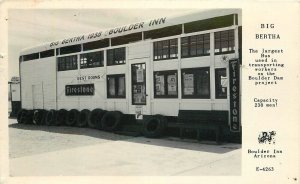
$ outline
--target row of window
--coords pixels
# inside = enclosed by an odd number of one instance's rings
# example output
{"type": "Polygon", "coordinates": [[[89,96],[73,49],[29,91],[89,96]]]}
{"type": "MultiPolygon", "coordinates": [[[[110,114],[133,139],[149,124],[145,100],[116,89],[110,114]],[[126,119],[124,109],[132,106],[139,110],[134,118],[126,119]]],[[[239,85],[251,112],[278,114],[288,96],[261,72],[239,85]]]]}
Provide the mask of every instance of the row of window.
{"type": "MultiPolygon", "coordinates": [[[[210,99],[210,74],[208,66],[207,68],[202,68],[182,69],[182,98],[185,99],[210,99]]],[[[177,70],[172,70],[170,71],[158,71],[154,72],[154,98],[178,98],[178,89],[177,70]]],[[[125,74],[120,74],[116,75],[107,75],[107,98],[125,98],[126,95],[125,74]]],[[[227,97],[228,78],[227,77],[225,68],[215,69],[215,99],[226,99],[227,97]]],[[[136,90],[144,90],[132,88],[134,94],[136,90]]],[[[134,80],[137,77],[133,77],[134,80]]]]}
{"type": "MultiPolygon", "coordinates": [[[[202,35],[197,35],[186,37],[181,38],[181,54],[182,58],[192,57],[199,56],[204,56],[209,55],[210,51],[210,38],[209,34],[200,34],[202,35]]],[[[178,41],[177,39],[171,39],[155,42],[154,41],[153,45],[154,60],[158,60],[173,59],[178,57],[177,49],[178,41]]],[[[224,31],[215,33],[215,54],[234,52],[234,30],[224,31]]],[[[87,68],[100,67],[104,66],[104,55],[103,51],[94,52],[80,55],[80,68],[87,68]]],[[[124,64],[126,63],[126,51],[125,47],[124,47],[107,50],[107,64],[108,66],[124,64]]],[[[58,71],[72,70],[77,69],[77,59],[76,55],[71,56],[58,57],[58,71]]]]}
{"type": "MultiPolygon", "coordinates": [[[[94,52],[90,53],[80,54],[80,67],[81,69],[88,68],[100,67],[104,66],[104,52],[102,51],[97,51],[99,52],[94,52]]],[[[120,48],[112,49],[107,50],[107,64],[108,66],[112,65],[125,64],[126,59],[125,56],[125,47],[120,48]]],[[[73,56],[68,56],[60,57],[57,59],[58,71],[74,70],[77,69],[77,55],[71,55],[73,56]]]]}
{"type": "MultiPolygon", "coordinates": [[[[200,56],[206,56],[210,54],[210,35],[209,33],[203,34],[190,36],[181,38],[181,57],[184,58],[200,56]]],[[[153,47],[154,53],[153,51],[154,60],[174,59],[178,57],[177,48],[178,42],[177,44],[177,39],[169,39],[171,40],[166,40],[154,42],[153,47]]],[[[214,52],[216,55],[221,54],[233,53],[235,49],[234,45],[234,30],[227,30],[225,31],[215,32],[214,43],[215,41],[215,50],[214,52]]]]}
{"type": "Polygon", "coordinates": [[[34,53],[26,55],[20,56],[20,61],[26,61],[33,60],[41,58],[51,57],[55,55],[54,53],[54,49],[49,49],[51,50],[47,50],[39,53],[34,53]]]}
{"type": "MultiPolygon", "coordinates": [[[[181,57],[184,58],[209,55],[210,51],[210,33],[206,34],[203,34],[185,37],[181,37],[181,57]]],[[[178,58],[178,39],[170,39],[168,40],[158,41],[153,43],[153,52],[154,60],[158,60],[173,59],[178,58]]],[[[234,30],[229,30],[225,31],[215,32],[215,54],[220,54],[233,53],[235,49],[234,38],[234,30]]],[[[125,64],[126,57],[125,46],[120,48],[112,49],[107,50],[107,55],[108,65],[112,65],[125,64]]],[[[54,49],[50,49],[39,53],[34,53],[26,55],[20,57],[20,61],[26,61],[55,56],[54,49]]],[[[77,45],[73,45],[60,48],[56,51],[57,55],[68,54],[76,52],[81,52],[81,45],[79,44],[77,45]]],[[[109,45],[107,45],[107,39],[83,44],[83,51],[90,50],[100,47],[101,48],[109,45]]],[[[91,65],[97,67],[102,65],[91,65]]]]}

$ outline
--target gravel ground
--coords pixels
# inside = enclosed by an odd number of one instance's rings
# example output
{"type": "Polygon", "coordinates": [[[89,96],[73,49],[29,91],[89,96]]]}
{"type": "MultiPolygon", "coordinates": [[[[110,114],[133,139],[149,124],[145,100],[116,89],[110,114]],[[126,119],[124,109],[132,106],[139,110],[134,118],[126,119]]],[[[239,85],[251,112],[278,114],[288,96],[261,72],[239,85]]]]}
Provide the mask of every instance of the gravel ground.
{"type": "Polygon", "coordinates": [[[10,119],[9,122],[9,157],[14,158],[32,155],[61,150],[90,145],[97,144],[107,143],[108,142],[132,138],[132,137],[110,133],[93,129],[87,128],[83,128],[60,126],[45,126],[17,124],[15,119],[10,119]]]}
{"type": "Polygon", "coordinates": [[[181,140],[177,138],[150,139],[143,137],[132,137],[115,134],[86,128],[27,125],[23,125],[17,124],[15,119],[9,119],[9,153],[10,175],[13,176],[146,176],[199,176],[222,175],[241,175],[241,144],[225,144],[221,145],[205,144],[194,141],[181,140]]]}

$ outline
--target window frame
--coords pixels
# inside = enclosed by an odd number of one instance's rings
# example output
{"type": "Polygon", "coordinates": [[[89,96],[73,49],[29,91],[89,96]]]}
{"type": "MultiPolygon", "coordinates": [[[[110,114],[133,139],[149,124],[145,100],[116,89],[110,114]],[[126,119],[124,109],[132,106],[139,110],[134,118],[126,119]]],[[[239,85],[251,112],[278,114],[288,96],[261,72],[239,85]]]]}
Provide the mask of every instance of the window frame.
{"type": "Polygon", "coordinates": [[[185,68],[181,69],[181,95],[182,99],[211,99],[211,86],[210,79],[210,67],[199,67],[197,68],[185,68]],[[202,71],[208,71],[208,95],[198,95],[197,92],[198,88],[197,84],[197,80],[199,80],[197,77],[200,73],[202,71]],[[189,74],[194,74],[193,78],[193,82],[194,90],[195,91],[193,95],[185,95],[184,92],[184,73],[186,73],[189,72],[189,74]],[[195,79],[195,75],[196,73],[196,78],[195,79]]]}
{"type": "Polygon", "coordinates": [[[190,58],[195,57],[210,56],[211,49],[210,44],[210,33],[204,33],[202,34],[198,34],[189,36],[181,37],[181,58],[190,58]],[[196,40],[194,41],[193,41],[195,49],[195,55],[193,55],[191,54],[192,50],[192,47],[191,40],[193,38],[196,40]],[[183,55],[183,43],[185,44],[184,47],[187,48],[187,55],[183,55]],[[209,46],[209,52],[207,53],[205,53],[205,45],[207,45],[207,42],[209,46]],[[198,54],[198,47],[202,49],[202,54],[198,54]],[[183,39],[187,39],[187,42],[183,42],[183,39]],[[208,35],[208,42],[205,39],[208,35]],[[202,39],[200,40],[197,38],[201,37],[202,39]]]}
{"type": "Polygon", "coordinates": [[[47,50],[40,52],[40,58],[44,58],[51,57],[55,56],[55,52],[54,49],[50,49],[48,50],[47,50]]]}
{"type": "Polygon", "coordinates": [[[153,85],[154,98],[178,98],[178,70],[166,70],[162,71],[153,71],[153,79],[154,81],[153,83],[154,87],[153,85]],[[164,86],[165,94],[163,95],[157,95],[156,92],[156,77],[154,77],[158,74],[159,75],[163,75],[164,77],[164,86]],[[169,95],[168,92],[168,81],[167,77],[170,75],[176,75],[176,90],[177,94],[175,95],[169,95]]]}
{"type": "Polygon", "coordinates": [[[101,51],[97,51],[93,52],[83,53],[79,55],[79,65],[80,69],[86,69],[91,68],[104,67],[104,52],[102,49],[101,51]],[[89,63],[87,59],[87,66],[82,67],[81,60],[83,56],[88,55],[95,54],[95,55],[99,53],[100,55],[100,65],[98,66],[99,65],[95,66],[93,64],[94,62],[90,64],[93,66],[89,66],[89,65],[90,61],[89,63]]]}
{"type": "Polygon", "coordinates": [[[225,73],[228,81],[227,70],[226,68],[215,68],[215,99],[227,99],[228,91],[228,82],[227,84],[226,91],[226,95],[224,96],[217,95],[220,94],[217,92],[219,92],[218,88],[219,90],[218,86],[219,86],[217,79],[218,81],[217,71],[220,71],[225,70],[225,73]]]}
{"type": "Polygon", "coordinates": [[[82,44],[77,44],[75,45],[70,45],[58,48],[59,49],[59,53],[56,54],[58,55],[65,55],[75,53],[82,52],[82,44]]]}
{"type": "Polygon", "coordinates": [[[107,90],[107,98],[109,99],[118,98],[118,99],[122,98],[126,98],[126,75],[124,74],[111,74],[106,76],[106,80],[107,86],[106,84],[107,90]],[[115,89],[115,95],[110,95],[109,92],[109,78],[112,77],[115,79],[115,86],[114,91],[115,89]],[[119,78],[122,78],[120,77],[124,77],[124,91],[125,91],[124,95],[118,95],[119,87],[119,78]]]}
{"type": "Polygon", "coordinates": [[[57,72],[64,71],[74,70],[78,70],[78,55],[69,55],[67,56],[57,57],[57,72]],[[66,68],[62,69],[61,68],[62,64],[60,62],[62,61],[58,61],[63,58],[69,58],[67,57],[72,58],[70,57],[77,58],[74,60],[77,60],[74,63],[73,59],[72,62],[67,63],[65,59],[64,61],[64,67],[66,68]],[[70,68],[72,69],[67,69],[67,65],[70,68]],[[77,67],[75,69],[74,65],[75,66],[77,67]],[[76,65],[73,64],[75,63],[76,62],[76,65]]]}
{"type": "Polygon", "coordinates": [[[126,64],[126,47],[116,47],[118,48],[114,48],[108,49],[106,51],[106,65],[108,66],[121,65],[126,64]],[[124,59],[123,61],[122,59],[123,63],[114,63],[117,61],[116,58],[116,51],[119,49],[123,49],[125,50],[121,52],[124,52],[124,59]],[[109,63],[109,61],[110,63],[109,58],[111,54],[108,52],[112,52],[112,61],[110,61],[114,64],[109,63]]]}
{"type": "Polygon", "coordinates": [[[236,49],[235,46],[235,29],[231,29],[227,30],[214,32],[214,55],[228,54],[233,53],[234,53],[236,49]],[[227,50],[228,51],[222,51],[223,47],[222,49],[222,43],[225,43],[226,41],[227,47],[226,46],[227,50]],[[227,32],[227,37],[223,38],[221,37],[222,33],[224,33],[227,32]],[[233,44],[233,49],[231,50],[229,50],[230,46],[230,42],[234,43],[233,44]],[[230,40],[230,34],[231,30],[233,32],[233,36],[232,38],[234,39],[230,40]],[[217,44],[219,47],[220,51],[218,52],[216,52],[217,44]],[[219,34],[219,38],[217,42],[216,38],[216,34],[219,34]],[[219,44],[216,43],[218,42],[219,44]]]}
{"type": "Polygon", "coordinates": [[[37,53],[33,53],[25,55],[24,54],[22,59],[24,60],[21,60],[25,62],[28,61],[40,59],[40,55],[38,51],[37,53]]]}
{"type": "MultiPolygon", "coordinates": [[[[173,39],[169,39],[156,41],[153,42],[153,61],[166,60],[174,59],[178,59],[178,38],[171,38],[173,39]],[[173,50],[177,51],[175,53],[176,56],[175,57],[171,57],[171,47],[172,45],[172,50],[173,50]],[[167,50],[168,52],[168,57],[164,58],[164,50],[167,50]],[[164,48],[164,42],[168,42],[168,49],[164,48]],[[171,45],[171,41],[173,41],[176,40],[176,43],[174,47],[174,44],[171,45]],[[155,58],[156,56],[160,56],[160,58],[155,58]],[[158,55],[159,52],[162,55],[158,55]]],[[[174,54],[173,52],[172,54],[174,54]]]]}

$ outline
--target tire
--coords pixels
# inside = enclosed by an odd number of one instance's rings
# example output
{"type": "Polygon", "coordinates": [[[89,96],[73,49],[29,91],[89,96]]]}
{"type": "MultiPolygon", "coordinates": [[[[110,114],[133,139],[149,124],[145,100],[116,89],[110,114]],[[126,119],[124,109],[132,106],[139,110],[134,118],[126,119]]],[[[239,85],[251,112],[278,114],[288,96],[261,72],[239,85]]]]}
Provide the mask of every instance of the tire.
{"type": "Polygon", "coordinates": [[[25,122],[21,121],[24,119],[22,119],[24,112],[25,111],[27,111],[25,109],[21,109],[18,113],[17,117],[17,121],[19,124],[23,124],[25,122]]]}
{"type": "Polygon", "coordinates": [[[77,118],[77,122],[76,123],[78,124],[75,124],[79,127],[86,127],[88,123],[89,113],[90,115],[90,110],[86,109],[85,109],[83,110],[79,113],[79,114],[77,118]]]}
{"type": "Polygon", "coordinates": [[[108,131],[114,131],[119,129],[121,122],[121,121],[123,114],[121,112],[117,111],[110,111],[105,113],[101,120],[101,126],[103,130],[108,131]]]}
{"type": "Polygon", "coordinates": [[[44,110],[40,109],[37,109],[33,111],[33,124],[40,125],[43,123],[44,114],[44,110]]]}
{"type": "Polygon", "coordinates": [[[42,110],[43,113],[42,118],[41,125],[46,125],[46,118],[49,111],[47,110],[42,110]]]}
{"type": "Polygon", "coordinates": [[[56,113],[58,113],[54,110],[50,110],[50,112],[49,110],[46,116],[45,122],[47,126],[53,125],[57,124],[55,123],[56,119],[56,113]]]}
{"type": "Polygon", "coordinates": [[[27,110],[24,115],[24,120],[23,120],[25,124],[32,124],[33,122],[33,110],[27,110]]]}
{"type": "Polygon", "coordinates": [[[89,115],[88,122],[88,126],[91,128],[101,129],[101,120],[103,116],[103,115],[107,112],[101,109],[94,109],[94,111],[93,109],[89,115]]]}
{"type": "Polygon", "coordinates": [[[160,115],[154,115],[144,120],[143,125],[142,132],[145,137],[152,138],[157,138],[162,136],[166,128],[167,120],[164,116],[160,115]]]}
{"type": "Polygon", "coordinates": [[[60,109],[56,114],[56,125],[61,125],[65,124],[66,119],[68,111],[64,109],[60,109]]]}
{"type": "Polygon", "coordinates": [[[77,120],[78,114],[79,116],[79,111],[75,109],[71,109],[71,110],[67,112],[66,123],[65,121],[66,125],[71,126],[75,125],[77,120]]]}

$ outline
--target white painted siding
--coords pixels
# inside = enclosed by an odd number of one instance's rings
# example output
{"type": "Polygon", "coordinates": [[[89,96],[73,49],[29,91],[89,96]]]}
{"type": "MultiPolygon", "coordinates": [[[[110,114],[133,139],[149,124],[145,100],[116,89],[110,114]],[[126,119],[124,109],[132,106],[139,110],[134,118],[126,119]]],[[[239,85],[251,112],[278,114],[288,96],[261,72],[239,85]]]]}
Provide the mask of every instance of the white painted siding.
{"type": "Polygon", "coordinates": [[[100,108],[105,109],[106,91],[106,73],[104,67],[95,67],[97,68],[82,69],[63,71],[57,71],[57,109],[66,109],[68,110],[73,109],[83,110],[81,109],[87,109],[91,110],[96,108],[100,108]],[[95,90],[95,94],[92,96],[66,96],[65,91],[65,85],[73,85],[75,84],[94,84],[95,90]],[[100,79],[96,79],[78,80],[77,77],[84,76],[93,76],[96,75],[100,75],[101,77],[100,79]]]}
{"type": "Polygon", "coordinates": [[[34,103],[39,108],[43,106],[46,109],[56,109],[56,62],[54,57],[50,57],[48,58],[43,58],[38,60],[26,61],[21,63],[21,67],[20,71],[21,75],[21,83],[22,91],[21,89],[22,108],[29,109],[34,109],[34,103]],[[36,94],[38,95],[36,99],[33,99],[33,88],[36,94]],[[38,84],[40,86],[34,86],[38,84]]]}

